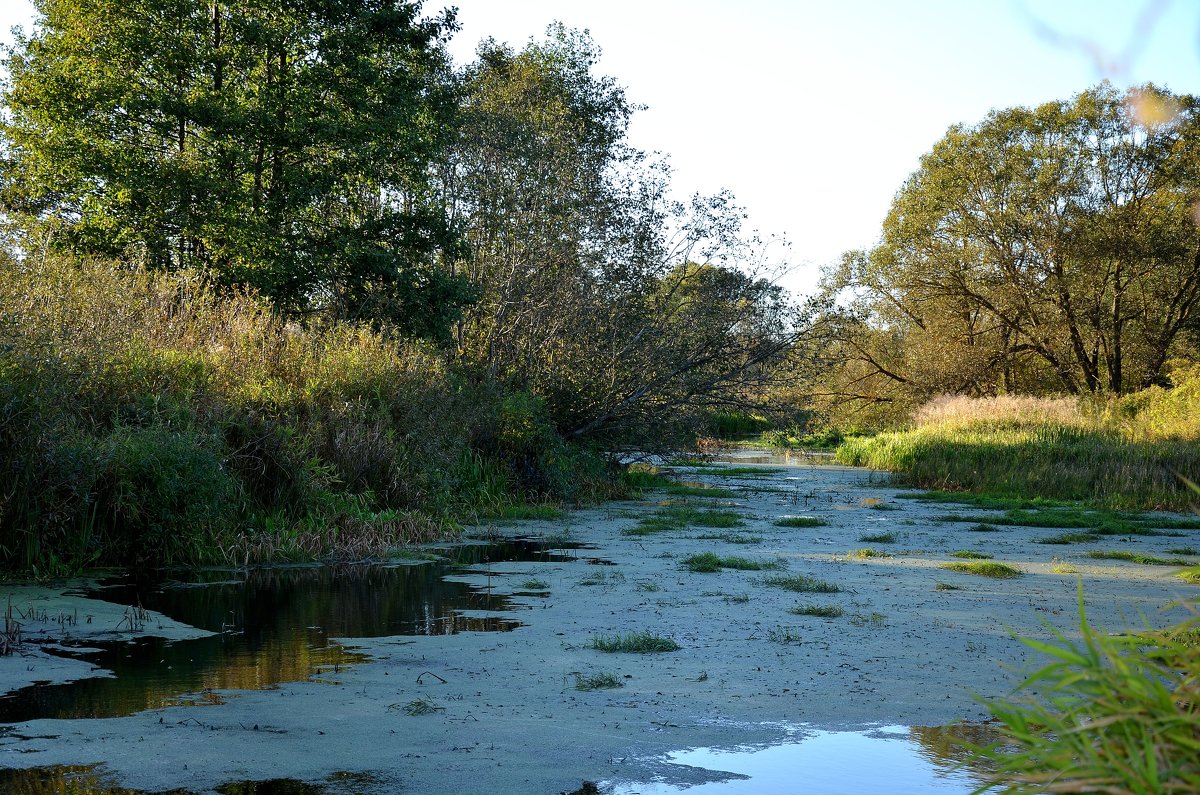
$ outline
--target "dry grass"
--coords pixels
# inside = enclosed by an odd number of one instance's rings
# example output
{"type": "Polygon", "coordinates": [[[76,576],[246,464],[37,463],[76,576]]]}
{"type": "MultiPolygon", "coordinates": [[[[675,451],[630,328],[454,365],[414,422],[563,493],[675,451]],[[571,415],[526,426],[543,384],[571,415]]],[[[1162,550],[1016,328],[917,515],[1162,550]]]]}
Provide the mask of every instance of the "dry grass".
{"type": "Polygon", "coordinates": [[[1095,422],[1081,410],[1079,402],[1072,398],[1049,398],[1029,396],[1004,396],[988,398],[978,398],[945,395],[934,398],[916,411],[912,423],[917,427],[937,426],[943,429],[968,428],[1002,428],[1049,424],[1083,428],[1092,426],[1095,422]]]}

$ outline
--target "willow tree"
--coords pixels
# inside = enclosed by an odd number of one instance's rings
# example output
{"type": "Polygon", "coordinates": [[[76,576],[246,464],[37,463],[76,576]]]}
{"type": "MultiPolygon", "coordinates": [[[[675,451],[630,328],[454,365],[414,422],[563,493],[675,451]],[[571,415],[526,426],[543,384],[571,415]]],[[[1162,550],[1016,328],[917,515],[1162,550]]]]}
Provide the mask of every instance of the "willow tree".
{"type": "Polygon", "coordinates": [[[1066,101],[993,112],[976,126],[952,126],[897,194],[883,228],[882,243],[871,251],[849,255],[831,279],[831,289],[852,288],[858,302],[838,315],[839,348],[844,364],[838,389],[846,396],[885,401],[918,399],[934,392],[1125,392],[1165,381],[1167,363],[1174,355],[1196,355],[1195,333],[1200,327],[1200,238],[1196,215],[1200,202],[1200,107],[1193,96],[1175,96],[1148,85],[1122,94],[1105,83],[1066,101]]]}
{"type": "Polygon", "coordinates": [[[456,28],[452,14],[423,19],[419,3],[402,0],[243,0],[35,0],[38,15],[31,35],[19,37],[6,58],[3,201],[7,209],[56,226],[58,244],[79,251],[137,259],[154,268],[202,267],[227,282],[254,285],[290,314],[324,311],[389,320],[419,334],[443,334],[468,293],[436,265],[457,244],[429,187],[425,172],[444,150],[455,107],[442,42],[456,28]]]}

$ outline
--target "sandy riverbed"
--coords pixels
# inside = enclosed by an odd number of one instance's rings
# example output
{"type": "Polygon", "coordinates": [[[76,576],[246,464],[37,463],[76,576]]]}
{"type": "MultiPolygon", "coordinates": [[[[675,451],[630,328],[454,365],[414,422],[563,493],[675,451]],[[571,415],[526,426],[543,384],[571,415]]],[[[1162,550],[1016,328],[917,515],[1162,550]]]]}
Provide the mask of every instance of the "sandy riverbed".
{"type": "MultiPolygon", "coordinates": [[[[1170,623],[1186,614],[1171,604],[1198,591],[1173,576],[1175,568],[1086,559],[1087,549],[1124,549],[1162,556],[1169,547],[1196,546],[1200,531],[1183,531],[1187,537],[1106,538],[1094,544],[1049,547],[1032,541],[1059,531],[1009,526],[988,534],[933,519],[949,507],[906,499],[878,473],[837,467],[797,466],[763,479],[690,473],[688,477],[737,491],[721,503],[742,515],[743,526],[730,531],[697,528],[645,536],[621,534],[657,508],[655,499],[573,512],[566,522],[499,527],[505,533],[569,531],[570,539],[596,546],[570,562],[497,564],[462,579],[501,592],[527,591],[531,578],[545,583],[546,596],[516,596],[521,627],[510,632],[344,640],[373,659],[339,672],[336,683],[300,682],[265,691],[239,691],[220,705],[153,710],[120,719],[30,721],[0,735],[0,768],[102,763],[123,786],[153,791],[180,787],[203,793],[227,781],[286,777],[318,782],[339,771],[373,773],[372,791],[557,793],[576,789],[585,779],[627,789],[631,782],[691,783],[729,778],[719,770],[669,763],[663,755],[683,748],[778,744],[801,725],[829,729],[874,725],[933,726],[985,717],[977,698],[1007,694],[1031,654],[1011,633],[1047,638],[1050,625],[1071,634],[1076,624],[1077,575],[1052,571],[1066,564],[1082,576],[1090,620],[1108,630],[1170,623]],[[593,637],[636,631],[672,637],[682,648],[663,654],[607,654],[587,647],[593,637]],[[985,551],[1025,572],[1018,579],[996,580],[938,569],[953,550],[985,551]],[[679,565],[684,556],[706,551],[782,563],[784,572],[728,571],[694,574],[679,565]],[[763,583],[776,573],[810,575],[839,585],[839,593],[800,595],[763,583]],[[615,674],[624,687],[584,692],[576,689],[576,676],[615,674]],[[790,614],[797,604],[840,605],[842,617],[825,619],[790,614]],[[821,516],[829,524],[810,528],[778,528],[772,522],[783,515],[821,516]],[[855,559],[846,554],[865,545],[889,552],[889,557],[855,559]],[[862,542],[860,536],[890,531],[897,537],[890,545],[862,542]],[[700,537],[725,533],[762,538],[754,544],[700,537]],[[422,699],[433,711],[411,716],[404,707],[422,699]]],[[[0,691],[34,680],[86,675],[90,666],[40,656],[0,659],[0,691]]],[[[123,607],[109,615],[65,629],[76,637],[113,628],[123,607]]],[[[188,629],[151,614],[141,630],[186,638],[188,629]]],[[[91,615],[106,607],[46,602],[49,609],[91,615]]],[[[20,591],[13,604],[62,597],[50,592],[20,591]]]]}

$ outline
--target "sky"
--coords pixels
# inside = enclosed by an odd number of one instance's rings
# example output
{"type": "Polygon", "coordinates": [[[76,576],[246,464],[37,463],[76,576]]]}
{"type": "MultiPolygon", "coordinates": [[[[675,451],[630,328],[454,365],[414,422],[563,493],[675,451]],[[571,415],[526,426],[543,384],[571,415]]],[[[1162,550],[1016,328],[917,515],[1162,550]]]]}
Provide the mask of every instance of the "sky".
{"type": "MultiPolygon", "coordinates": [[[[634,117],[629,136],[634,147],[668,154],[678,197],[730,189],[747,212],[749,228],[790,241],[786,257],[795,268],[781,282],[801,295],[814,287],[821,267],[837,260],[844,251],[873,245],[894,194],[949,125],[980,122],[990,110],[1066,99],[1106,78],[1121,87],[1151,82],[1179,93],[1200,93],[1200,2],[1193,0],[656,0],[424,0],[427,14],[456,4],[461,29],[449,46],[457,62],[469,63],[480,40],[489,37],[518,47],[542,36],[552,21],[589,31],[603,52],[597,72],[614,77],[632,101],[648,106],[634,117]]],[[[0,31],[29,23],[34,13],[26,0],[0,0],[0,31]]]]}

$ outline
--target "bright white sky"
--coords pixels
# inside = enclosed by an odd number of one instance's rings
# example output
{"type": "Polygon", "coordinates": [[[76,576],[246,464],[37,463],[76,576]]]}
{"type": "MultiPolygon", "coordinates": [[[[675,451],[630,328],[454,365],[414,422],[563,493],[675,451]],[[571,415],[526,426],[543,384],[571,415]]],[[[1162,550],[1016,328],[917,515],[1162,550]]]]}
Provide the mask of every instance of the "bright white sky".
{"type": "MultiPolygon", "coordinates": [[[[783,283],[799,293],[812,288],[820,268],[849,249],[872,245],[895,191],[951,123],[976,123],[992,109],[1065,99],[1106,77],[1121,86],[1151,81],[1179,93],[1200,93],[1200,4],[1193,0],[647,0],[424,0],[427,13],[454,2],[463,28],[450,47],[459,63],[472,59],[478,40],[489,36],[517,47],[542,34],[553,19],[589,31],[605,53],[599,71],[616,78],[633,101],[650,106],[635,117],[630,136],[635,147],[667,153],[675,170],[674,187],[681,197],[729,188],[748,211],[750,227],[791,240],[790,260],[798,267],[783,283]]],[[[0,31],[30,22],[33,13],[27,0],[0,0],[0,31]]]]}

